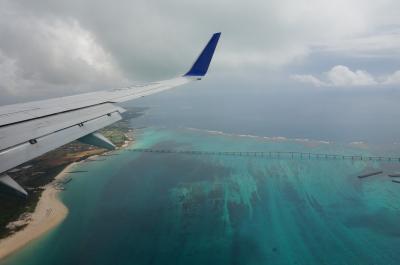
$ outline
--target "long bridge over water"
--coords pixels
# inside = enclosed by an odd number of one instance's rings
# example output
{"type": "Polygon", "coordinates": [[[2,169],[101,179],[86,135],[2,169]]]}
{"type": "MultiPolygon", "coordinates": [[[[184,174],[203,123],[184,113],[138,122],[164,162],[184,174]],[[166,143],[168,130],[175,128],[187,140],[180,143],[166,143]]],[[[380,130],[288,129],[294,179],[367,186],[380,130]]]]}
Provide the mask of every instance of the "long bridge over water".
{"type": "Polygon", "coordinates": [[[341,160],[364,161],[398,162],[400,162],[400,157],[376,156],[352,155],[333,154],[323,153],[289,152],[291,151],[214,151],[184,150],[162,149],[141,148],[127,149],[126,151],[146,153],[171,154],[199,155],[218,156],[225,156],[248,157],[254,157],[274,159],[291,159],[314,160],[341,160]]]}

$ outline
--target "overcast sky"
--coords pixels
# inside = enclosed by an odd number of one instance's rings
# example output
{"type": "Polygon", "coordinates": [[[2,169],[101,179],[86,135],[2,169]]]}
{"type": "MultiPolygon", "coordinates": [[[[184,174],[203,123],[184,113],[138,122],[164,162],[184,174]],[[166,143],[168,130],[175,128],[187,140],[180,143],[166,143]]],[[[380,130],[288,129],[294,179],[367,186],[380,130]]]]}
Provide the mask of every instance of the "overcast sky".
{"type": "Polygon", "coordinates": [[[185,71],[213,32],[222,31],[222,38],[212,68],[211,78],[216,75],[239,78],[264,77],[263,84],[284,84],[288,86],[299,86],[315,89],[335,90],[372,88],[385,90],[400,84],[400,3],[394,0],[250,0],[246,1],[218,0],[189,1],[185,0],[125,0],[119,1],[83,0],[54,1],[48,0],[0,0],[0,104],[11,103],[126,85],[138,81],[149,81],[172,77],[185,71]]]}

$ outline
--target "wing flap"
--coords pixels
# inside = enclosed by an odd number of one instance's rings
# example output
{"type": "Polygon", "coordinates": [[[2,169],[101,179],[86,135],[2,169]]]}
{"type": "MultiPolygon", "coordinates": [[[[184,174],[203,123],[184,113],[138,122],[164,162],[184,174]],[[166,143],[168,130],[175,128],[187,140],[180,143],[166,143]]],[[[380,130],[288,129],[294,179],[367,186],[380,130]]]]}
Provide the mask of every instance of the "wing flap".
{"type": "Polygon", "coordinates": [[[76,125],[67,127],[34,139],[34,141],[27,141],[1,151],[0,152],[0,173],[8,170],[45,153],[82,137],[114,123],[121,119],[119,112],[116,112],[112,115],[104,115],[87,121],[76,125]]]}
{"type": "Polygon", "coordinates": [[[108,114],[112,115],[117,112],[121,114],[125,110],[110,103],[103,103],[105,104],[96,105],[91,107],[83,108],[72,111],[65,112],[55,115],[50,115],[45,117],[32,119],[28,121],[25,121],[6,126],[0,127],[0,151],[20,144],[29,140],[39,138],[57,131],[89,121],[108,114]]]}

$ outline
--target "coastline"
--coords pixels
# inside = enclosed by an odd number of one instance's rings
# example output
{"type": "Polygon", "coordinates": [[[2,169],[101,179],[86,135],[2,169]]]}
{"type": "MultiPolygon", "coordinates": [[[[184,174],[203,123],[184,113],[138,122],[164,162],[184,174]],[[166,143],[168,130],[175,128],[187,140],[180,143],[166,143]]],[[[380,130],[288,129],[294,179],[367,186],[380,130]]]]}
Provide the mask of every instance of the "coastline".
{"type": "Polygon", "coordinates": [[[68,171],[78,163],[74,162],[64,168],[54,179],[55,180],[45,186],[38,203],[33,213],[21,220],[15,222],[24,222],[28,225],[23,229],[8,237],[0,240],[0,260],[5,258],[17,251],[36,239],[40,237],[62,222],[68,214],[68,209],[59,199],[59,190],[55,188],[54,183],[61,180],[66,176],[68,171]]]}
{"type": "MultiPolygon", "coordinates": [[[[54,184],[57,182],[62,181],[68,174],[67,172],[77,165],[91,159],[100,156],[97,154],[86,158],[85,160],[77,162],[73,162],[65,167],[54,179],[53,181],[45,186],[38,203],[33,213],[23,217],[13,223],[21,225],[21,223],[26,224],[25,228],[5,238],[0,240],[0,261],[12,255],[30,243],[44,235],[62,222],[68,215],[68,209],[59,198],[59,194],[61,190],[56,188],[54,184]]],[[[123,149],[129,146],[134,142],[132,138],[129,137],[117,150],[123,149]]],[[[102,154],[110,153],[106,151],[102,154]]]]}

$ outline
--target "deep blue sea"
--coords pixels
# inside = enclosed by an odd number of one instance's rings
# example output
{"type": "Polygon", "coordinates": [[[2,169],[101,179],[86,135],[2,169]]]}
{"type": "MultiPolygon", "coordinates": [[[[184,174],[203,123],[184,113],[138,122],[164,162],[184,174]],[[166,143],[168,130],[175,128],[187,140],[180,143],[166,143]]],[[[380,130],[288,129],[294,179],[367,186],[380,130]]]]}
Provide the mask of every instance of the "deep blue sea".
{"type": "Polygon", "coordinates": [[[324,264],[373,265],[400,265],[400,184],[393,183],[385,174],[360,180],[357,175],[371,171],[384,170],[386,174],[400,171],[398,163],[382,163],[367,161],[302,159],[143,153],[131,151],[136,148],[213,151],[289,151],[354,155],[398,155],[395,138],[388,139],[386,130],[379,138],[387,138],[385,148],[367,143],[349,143],[358,140],[377,140],[376,133],[370,135],[360,130],[340,127],[340,121],[331,120],[337,126],[325,127],[328,122],[317,117],[304,125],[301,121],[305,116],[304,112],[293,112],[291,118],[283,119],[278,109],[274,114],[267,103],[274,102],[271,98],[263,100],[264,94],[257,94],[254,90],[244,98],[245,106],[241,105],[242,92],[235,90],[229,96],[219,93],[214,94],[196,84],[184,92],[180,90],[138,101],[136,106],[148,107],[142,116],[131,121],[136,133],[136,143],[125,150],[116,151],[120,155],[107,157],[106,161],[85,163],[78,168],[89,172],[71,175],[73,179],[61,196],[70,211],[64,222],[51,232],[1,263],[5,265],[123,264],[223,264],[318,265],[324,264]]]}

